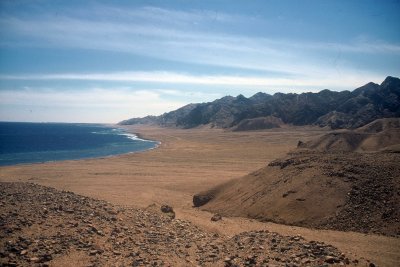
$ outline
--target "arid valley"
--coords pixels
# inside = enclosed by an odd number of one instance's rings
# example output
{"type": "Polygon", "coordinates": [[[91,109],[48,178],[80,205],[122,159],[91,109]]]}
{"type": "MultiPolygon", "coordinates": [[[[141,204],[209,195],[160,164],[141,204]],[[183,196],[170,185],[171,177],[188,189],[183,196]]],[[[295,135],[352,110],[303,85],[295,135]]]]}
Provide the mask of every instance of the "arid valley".
{"type": "MultiPolygon", "coordinates": [[[[365,266],[371,263],[380,266],[395,266],[400,260],[400,242],[398,237],[394,237],[370,233],[316,229],[279,224],[240,217],[224,217],[218,221],[211,221],[212,213],[193,207],[192,199],[195,194],[209,189],[222,183],[244,176],[261,168],[276,159],[284,157],[287,153],[296,149],[299,140],[306,142],[324,135],[328,131],[321,128],[311,127],[285,127],[277,129],[257,131],[235,132],[218,129],[210,129],[206,127],[187,130],[142,126],[126,126],[128,130],[136,133],[145,138],[161,141],[159,147],[149,151],[106,158],[10,166],[0,168],[1,182],[26,182],[42,185],[108,202],[117,209],[142,209],[158,214],[160,205],[171,205],[176,214],[174,221],[187,222],[193,227],[211,235],[216,235],[220,241],[251,231],[264,231],[275,232],[283,236],[301,237],[301,240],[321,242],[335,247],[348,258],[347,264],[365,266]]],[[[171,241],[170,245],[161,242],[157,247],[164,247],[153,262],[148,255],[147,264],[155,262],[166,266],[183,265],[225,266],[226,257],[231,257],[240,264],[246,264],[246,257],[261,255],[255,263],[259,266],[271,264],[280,265],[292,262],[298,265],[315,265],[322,264],[329,253],[321,258],[315,256],[314,261],[301,261],[302,253],[298,256],[282,253],[282,259],[275,260],[271,252],[272,247],[266,248],[264,252],[251,251],[251,247],[236,248],[228,255],[221,252],[215,257],[207,258],[179,253],[173,248],[176,241],[171,241]],[[264,262],[260,259],[269,255],[271,259],[264,262]]],[[[69,266],[73,261],[75,266],[88,266],[92,264],[124,266],[129,262],[135,262],[130,255],[129,250],[115,253],[89,254],[95,249],[85,248],[70,244],[70,248],[57,253],[50,249],[52,256],[50,261],[39,261],[38,265],[46,263],[51,266],[69,266]]],[[[30,227],[23,227],[22,233],[15,230],[10,225],[12,235],[2,236],[3,254],[5,242],[18,242],[13,239],[22,234],[36,241],[42,233],[54,233],[67,227],[70,219],[63,221],[63,216],[71,216],[63,210],[54,214],[50,212],[44,221],[30,217],[41,210],[28,211],[25,215],[27,220],[31,220],[30,227]]],[[[24,256],[14,254],[15,259],[4,254],[0,261],[5,265],[14,259],[22,265],[31,265],[30,259],[35,258],[35,253],[28,245],[24,256]]],[[[74,218],[79,227],[86,228],[102,221],[95,216],[84,218],[74,218]]],[[[105,251],[109,250],[111,245],[116,240],[102,239],[95,245],[105,251]]],[[[119,224],[130,224],[135,223],[122,211],[116,215],[119,224]]],[[[106,220],[103,231],[106,237],[112,234],[112,227],[106,220]]],[[[3,212],[6,208],[11,213],[16,206],[12,207],[3,199],[1,203],[3,212]]],[[[206,252],[212,244],[205,241],[200,245],[206,252]]],[[[54,247],[57,242],[53,240],[49,247],[54,247]]],[[[66,230],[72,237],[78,233],[70,233],[66,230]]],[[[126,239],[130,235],[125,233],[126,239]]]]}

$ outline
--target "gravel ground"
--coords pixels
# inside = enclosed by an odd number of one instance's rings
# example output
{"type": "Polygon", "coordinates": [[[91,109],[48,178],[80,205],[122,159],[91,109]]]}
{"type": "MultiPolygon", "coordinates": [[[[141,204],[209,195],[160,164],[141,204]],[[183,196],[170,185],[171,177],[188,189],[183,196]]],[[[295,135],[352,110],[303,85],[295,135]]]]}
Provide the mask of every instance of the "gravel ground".
{"type": "Polygon", "coordinates": [[[356,259],[350,259],[333,246],[320,242],[304,240],[301,236],[283,236],[266,230],[245,232],[229,237],[206,232],[186,221],[176,219],[169,213],[164,213],[154,205],[144,209],[136,209],[112,205],[110,203],[51,188],[29,183],[0,183],[0,266],[56,266],[62,263],[66,266],[72,265],[72,260],[69,265],[67,261],[74,257],[81,257],[80,266],[293,266],[366,265],[356,259]]]}

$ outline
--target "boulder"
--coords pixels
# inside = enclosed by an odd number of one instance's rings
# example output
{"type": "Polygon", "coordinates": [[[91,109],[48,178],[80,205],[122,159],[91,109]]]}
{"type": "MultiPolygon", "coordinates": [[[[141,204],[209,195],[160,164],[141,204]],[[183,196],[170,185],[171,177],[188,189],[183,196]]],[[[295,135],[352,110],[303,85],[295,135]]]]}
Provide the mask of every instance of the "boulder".
{"type": "Polygon", "coordinates": [[[194,207],[199,207],[204,205],[208,203],[213,197],[211,194],[197,194],[193,196],[193,203],[194,207]]]}

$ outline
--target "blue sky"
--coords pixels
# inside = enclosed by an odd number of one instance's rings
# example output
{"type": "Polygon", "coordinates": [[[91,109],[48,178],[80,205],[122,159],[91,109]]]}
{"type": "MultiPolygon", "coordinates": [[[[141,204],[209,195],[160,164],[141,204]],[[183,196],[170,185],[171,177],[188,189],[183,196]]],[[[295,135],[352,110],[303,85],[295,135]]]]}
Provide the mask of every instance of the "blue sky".
{"type": "Polygon", "coordinates": [[[284,0],[266,1],[196,1],[192,0],[172,1],[22,1],[1,0],[0,5],[0,121],[93,122],[113,123],[128,118],[149,115],[158,115],[189,103],[211,101],[222,96],[243,94],[248,97],[260,91],[272,94],[276,92],[315,92],[327,88],[333,90],[351,90],[371,81],[379,83],[387,76],[400,76],[400,1],[383,0],[307,1],[284,0]]]}

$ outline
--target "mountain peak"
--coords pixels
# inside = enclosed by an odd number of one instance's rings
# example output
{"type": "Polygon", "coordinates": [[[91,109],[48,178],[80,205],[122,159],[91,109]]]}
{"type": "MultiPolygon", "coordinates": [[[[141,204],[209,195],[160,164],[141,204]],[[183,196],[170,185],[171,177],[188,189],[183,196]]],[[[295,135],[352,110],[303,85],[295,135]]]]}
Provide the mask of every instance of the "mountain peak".
{"type": "Polygon", "coordinates": [[[367,93],[371,93],[379,89],[380,88],[379,84],[373,83],[374,82],[370,82],[356,89],[351,93],[354,95],[358,95],[367,93]]]}
{"type": "Polygon", "coordinates": [[[389,76],[388,75],[382,83],[381,86],[384,87],[391,86],[395,86],[399,87],[400,83],[400,79],[396,77],[389,76]]]}

